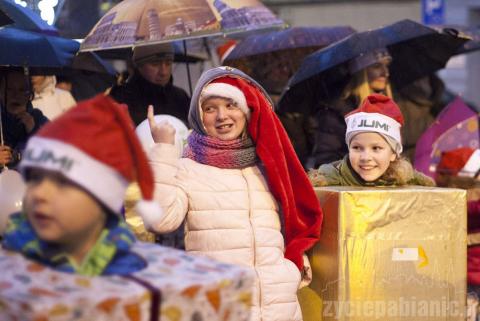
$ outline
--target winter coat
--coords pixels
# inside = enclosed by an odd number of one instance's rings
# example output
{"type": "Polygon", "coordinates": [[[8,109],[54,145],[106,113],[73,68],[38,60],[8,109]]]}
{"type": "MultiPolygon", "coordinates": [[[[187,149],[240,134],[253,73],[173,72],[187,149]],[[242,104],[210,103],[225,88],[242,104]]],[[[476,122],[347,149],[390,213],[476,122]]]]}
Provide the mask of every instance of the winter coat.
{"type": "Polygon", "coordinates": [[[421,136],[435,120],[436,117],[443,108],[447,106],[448,102],[443,100],[444,87],[442,82],[434,75],[419,80],[404,88],[395,94],[395,99],[399,106],[404,117],[404,123],[401,129],[403,149],[403,155],[413,162],[415,155],[415,147],[418,140],[421,136]]]}
{"type": "Polygon", "coordinates": [[[4,144],[12,148],[14,156],[14,162],[8,166],[14,166],[20,160],[22,152],[26,145],[28,138],[35,134],[43,125],[49,121],[39,109],[34,108],[30,102],[27,105],[27,112],[33,116],[35,124],[33,130],[29,133],[27,133],[26,129],[22,122],[14,115],[7,112],[4,107],[1,108],[2,116],[2,123],[4,139],[4,144]]]}
{"type": "Polygon", "coordinates": [[[146,119],[147,115],[147,108],[150,104],[154,106],[154,114],[168,114],[180,119],[186,124],[187,123],[190,100],[186,92],[182,89],[173,85],[172,78],[167,85],[163,86],[152,84],[137,73],[124,85],[120,86],[115,86],[110,90],[110,95],[119,102],[127,104],[130,115],[136,126],[146,119]]]}
{"type": "MultiPolygon", "coordinates": [[[[341,160],[320,166],[318,170],[309,172],[309,175],[314,186],[392,186],[399,185],[398,181],[394,180],[385,180],[380,178],[373,182],[366,182],[355,172],[351,166],[347,155],[341,160]]],[[[407,181],[407,185],[434,186],[434,182],[428,177],[419,172],[411,169],[411,173],[406,174],[411,178],[407,181]]]]}
{"type": "MultiPolygon", "coordinates": [[[[348,149],[345,142],[346,123],[344,119],[345,115],[357,108],[357,103],[355,99],[351,98],[346,100],[337,100],[331,103],[317,102],[313,111],[304,111],[299,113],[285,112],[281,111],[292,108],[280,105],[279,110],[280,118],[288,133],[296,152],[305,168],[317,168],[321,165],[340,159],[348,153],[348,149]]],[[[289,104],[289,102],[283,102],[283,104],[289,104]]]]}
{"type": "Polygon", "coordinates": [[[301,281],[300,272],[294,263],[284,257],[284,241],[281,231],[281,221],[279,215],[279,207],[271,192],[259,166],[253,166],[242,169],[223,169],[198,163],[188,158],[178,159],[176,148],[172,145],[164,144],[156,144],[150,152],[150,162],[155,174],[155,197],[164,209],[163,215],[154,225],[146,227],[157,233],[174,231],[186,218],[185,231],[185,245],[186,251],[196,254],[204,255],[223,262],[250,267],[254,269],[258,278],[255,284],[251,321],[294,321],[303,320],[296,293],[301,281]]]}
{"type": "Polygon", "coordinates": [[[54,76],[48,76],[46,79],[42,89],[38,92],[35,92],[34,98],[32,102],[33,107],[41,110],[46,117],[50,120],[52,120],[57,117],[70,108],[74,106],[76,102],[71,93],[65,90],[61,89],[55,87],[56,81],[54,76]]]}

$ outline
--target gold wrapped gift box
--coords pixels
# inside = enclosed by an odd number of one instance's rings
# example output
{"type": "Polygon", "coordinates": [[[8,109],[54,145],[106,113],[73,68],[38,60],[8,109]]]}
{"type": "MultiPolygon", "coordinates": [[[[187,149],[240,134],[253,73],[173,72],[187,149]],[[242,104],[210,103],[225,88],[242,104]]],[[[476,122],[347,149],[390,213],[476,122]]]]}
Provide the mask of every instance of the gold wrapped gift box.
{"type": "Polygon", "coordinates": [[[135,208],[136,203],[141,199],[141,195],[139,187],[137,183],[133,183],[128,186],[126,193],[124,202],[125,212],[125,219],[127,224],[134,233],[138,240],[145,242],[155,243],[155,234],[152,233],[146,230],[142,219],[138,213],[136,213],[135,208]]]}
{"type": "Polygon", "coordinates": [[[317,316],[315,320],[362,320],[409,320],[464,320],[466,300],[466,196],[465,190],[419,187],[404,188],[375,188],[331,187],[317,188],[316,192],[324,212],[324,221],[321,240],[310,252],[313,275],[311,287],[323,301],[322,316],[317,316]]]}

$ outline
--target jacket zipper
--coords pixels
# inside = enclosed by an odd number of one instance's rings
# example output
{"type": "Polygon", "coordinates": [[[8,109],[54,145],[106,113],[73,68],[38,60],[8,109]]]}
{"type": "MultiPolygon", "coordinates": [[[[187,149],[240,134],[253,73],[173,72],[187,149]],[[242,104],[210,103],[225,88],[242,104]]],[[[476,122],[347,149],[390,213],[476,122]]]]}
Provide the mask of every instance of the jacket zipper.
{"type": "Polygon", "coordinates": [[[253,224],[252,225],[251,214],[252,213],[251,206],[251,199],[250,195],[251,191],[249,187],[248,180],[245,178],[244,171],[242,168],[242,175],[245,181],[247,187],[248,197],[248,206],[249,204],[248,213],[248,218],[250,226],[252,238],[253,258],[253,264],[254,270],[257,276],[258,284],[258,289],[257,287],[258,295],[258,300],[257,304],[259,308],[260,320],[261,321],[263,320],[262,311],[262,302],[261,279],[257,270],[256,259],[256,241],[253,224]]]}

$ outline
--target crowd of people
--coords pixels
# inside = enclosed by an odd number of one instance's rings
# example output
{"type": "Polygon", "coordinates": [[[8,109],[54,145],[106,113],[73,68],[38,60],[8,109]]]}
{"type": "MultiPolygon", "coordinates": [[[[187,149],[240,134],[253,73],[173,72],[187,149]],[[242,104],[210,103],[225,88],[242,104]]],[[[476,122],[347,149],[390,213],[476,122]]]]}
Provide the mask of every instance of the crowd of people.
{"type": "MultiPolygon", "coordinates": [[[[123,219],[123,200],[128,183],[138,181],[143,198],[136,207],[147,229],[157,235],[174,232],[184,239],[184,251],[252,269],[256,276],[252,300],[252,320],[301,321],[303,316],[296,293],[311,281],[312,273],[306,252],[320,239],[323,213],[313,188],[319,186],[448,186],[468,189],[478,196],[480,165],[480,151],[467,148],[444,152],[435,179],[416,171],[412,165],[415,143],[446,104],[444,85],[436,75],[430,75],[398,90],[389,82],[389,65],[393,58],[385,47],[350,60],[348,67],[349,79],[337,94],[308,108],[309,114],[291,115],[288,106],[276,106],[263,86],[242,71],[229,67],[218,67],[205,71],[199,79],[191,98],[184,90],[173,85],[172,68],[174,52],[170,44],[134,48],[132,59],[132,69],[126,82],[114,85],[105,93],[77,103],[68,91],[57,88],[55,76],[30,76],[19,70],[2,71],[0,78],[0,102],[2,106],[2,142],[0,146],[0,165],[19,170],[27,185],[22,212],[11,215],[1,246],[57,270],[91,276],[129,274],[144,268],[145,262],[129,249],[136,240],[123,219]],[[155,114],[169,114],[183,121],[191,130],[183,155],[179,156],[175,147],[175,128],[167,122],[155,123],[155,114]],[[147,118],[155,146],[145,154],[133,128],[147,118]],[[40,157],[49,152],[52,157],[40,157]]],[[[472,291],[480,292],[480,255],[476,246],[468,250],[468,281],[472,291]]],[[[480,198],[472,196],[468,205],[469,232],[478,229],[480,198]]],[[[296,104],[290,99],[279,104],[296,104]]]]}

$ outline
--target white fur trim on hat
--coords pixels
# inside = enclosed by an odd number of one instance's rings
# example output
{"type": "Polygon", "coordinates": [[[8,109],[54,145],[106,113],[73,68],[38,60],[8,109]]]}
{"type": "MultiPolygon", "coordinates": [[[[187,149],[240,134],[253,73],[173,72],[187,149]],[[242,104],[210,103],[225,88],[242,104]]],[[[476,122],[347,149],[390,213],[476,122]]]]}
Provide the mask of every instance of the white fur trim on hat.
{"type": "Polygon", "coordinates": [[[403,151],[400,129],[402,125],[392,118],[379,113],[372,113],[358,112],[360,113],[355,113],[345,118],[347,126],[346,133],[346,142],[348,147],[353,136],[361,132],[375,132],[392,138],[397,144],[396,148],[393,149],[398,155],[403,151]]]}
{"type": "Polygon", "coordinates": [[[118,171],[107,165],[93,158],[81,150],[72,145],[58,140],[36,136],[33,136],[29,141],[25,150],[22,156],[22,160],[18,167],[25,176],[25,170],[29,168],[40,168],[60,173],[73,182],[84,188],[116,214],[120,214],[128,182],[118,171]]]}
{"type": "Polygon", "coordinates": [[[157,201],[140,200],[135,206],[135,211],[141,216],[145,226],[147,230],[154,231],[156,225],[160,222],[163,217],[163,211],[161,207],[157,201]]]}
{"type": "Polygon", "coordinates": [[[249,120],[250,114],[250,110],[248,107],[244,93],[237,87],[226,83],[211,83],[204,87],[200,96],[200,109],[202,104],[207,98],[212,97],[219,97],[232,99],[237,105],[244,113],[249,120]]]}
{"type": "Polygon", "coordinates": [[[480,169],[480,149],[476,149],[470,157],[462,169],[459,171],[458,176],[470,177],[474,177],[474,176],[480,169]]]}

